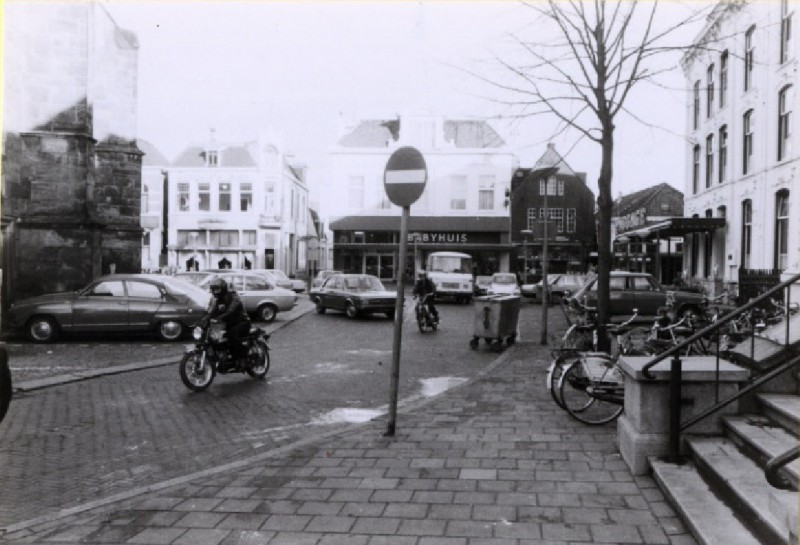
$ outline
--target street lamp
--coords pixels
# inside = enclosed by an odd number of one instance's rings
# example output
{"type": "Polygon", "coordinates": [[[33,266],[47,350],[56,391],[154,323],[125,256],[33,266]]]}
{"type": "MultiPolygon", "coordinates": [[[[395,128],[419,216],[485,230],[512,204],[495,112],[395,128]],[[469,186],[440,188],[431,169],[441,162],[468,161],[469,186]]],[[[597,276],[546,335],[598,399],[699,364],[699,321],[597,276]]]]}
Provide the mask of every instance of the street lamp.
{"type": "Polygon", "coordinates": [[[528,247],[528,236],[533,234],[533,231],[529,229],[525,229],[520,231],[523,236],[523,254],[524,258],[523,275],[523,283],[527,283],[528,267],[529,258],[528,247]]]}

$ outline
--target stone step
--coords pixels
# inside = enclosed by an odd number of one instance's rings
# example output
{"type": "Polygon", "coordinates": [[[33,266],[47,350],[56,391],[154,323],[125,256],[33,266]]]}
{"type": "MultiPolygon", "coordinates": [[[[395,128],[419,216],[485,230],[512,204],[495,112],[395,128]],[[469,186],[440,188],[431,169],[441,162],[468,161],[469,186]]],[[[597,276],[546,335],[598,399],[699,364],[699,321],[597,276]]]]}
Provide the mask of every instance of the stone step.
{"type": "Polygon", "coordinates": [[[662,490],[683,521],[692,532],[699,545],[765,545],[740,520],[729,506],[724,503],[711,489],[708,483],[702,478],[692,462],[679,465],[652,458],[650,462],[654,477],[662,490]]]}
{"type": "Polygon", "coordinates": [[[767,416],[795,435],[800,431],[800,397],[795,395],[774,393],[764,393],[755,395],[760,404],[762,412],[767,416]]]}
{"type": "MultiPolygon", "coordinates": [[[[783,427],[778,425],[770,418],[760,415],[739,415],[723,417],[723,424],[729,439],[733,441],[745,454],[757,462],[763,469],[769,460],[783,453],[797,445],[798,439],[783,427]]],[[[796,460],[784,466],[780,474],[789,481],[795,490],[798,488],[798,474],[800,470],[800,460],[796,460]]]]}
{"type": "Polygon", "coordinates": [[[754,531],[764,543],[790,545],[790,531],[781,518],[772,511],[773,494],[776,498],[789,497],[797,498],[797,492],[782,491],[772,488],[767,482],[762,468],[740,451],[734,443],[726,438],[716,437],[697,437],[687,436],[686,442],[694,463],[703,476],[720,496],[754,531]]]}

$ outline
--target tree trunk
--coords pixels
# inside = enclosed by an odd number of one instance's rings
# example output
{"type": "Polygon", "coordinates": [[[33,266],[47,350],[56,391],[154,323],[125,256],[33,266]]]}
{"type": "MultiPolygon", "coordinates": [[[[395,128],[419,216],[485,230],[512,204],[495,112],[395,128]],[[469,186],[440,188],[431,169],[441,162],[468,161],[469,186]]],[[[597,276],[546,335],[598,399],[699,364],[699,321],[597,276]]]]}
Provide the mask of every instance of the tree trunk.
{"type": "Polygon", "coordinates": [[[613,123],[604,124],[603,135],[601,145],[602,151],[601,166],[598,181],[598,220],[597,224],[598,258],[597,299],[598,341],[598,350],[607,352],[610,348],[610,341],[606,334],[604,325],[609,323],[610,315],[609,279],[612,262],[611,249],[611,220],[613,203],[612,192],[613,160],[613,123]]]}

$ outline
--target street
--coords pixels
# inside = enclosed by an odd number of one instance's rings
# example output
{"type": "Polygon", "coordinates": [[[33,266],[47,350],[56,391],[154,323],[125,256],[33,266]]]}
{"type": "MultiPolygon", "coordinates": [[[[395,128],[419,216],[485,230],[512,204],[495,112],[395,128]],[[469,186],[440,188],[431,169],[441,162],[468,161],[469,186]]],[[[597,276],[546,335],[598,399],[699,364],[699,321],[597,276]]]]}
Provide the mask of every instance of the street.
{"type": "MultiPolygon", "coordinates": [[[[182,385],[175,364],[104,376],[16,394],[6,419],[0,426],[0,526],[16,523],[91,501],[235,461],[382,414],[388,404],[393,322],[379,316],[351,320],[333,311],[320,316],[312,311],[274,331],[271,340],[271,370],[263,383],[239,374],[218,377],[207,392],[193,394],[182,385]]],[[[434,394],[475,376],[498,356],[483,340],[477,350],[470,350],[475,306],[439,303],[443,326],[438,332],[421,334],[410,320],[413,308],[408,300],[404,320],[399,396],[401,405],[434,394]]],[[[70,360],[57,362],[60,368],[90,357],[94,344],[81,340],[50,345],[45,349],[57,355],[63,347],[70,355],[70,360]]],[[[519,340],[538,340],[540,307],[522,302],[519,340]]],[[[182,344],[157,343],[142,339],[141,359],[154,361],[179,356],[182,344]]],[[[101,353],[112,352],[129,360],[134,343],[106,344],[101,353]]],[[[555,334],[563,330],[561,311],[552,311],[550,329],[555,334]]]]}

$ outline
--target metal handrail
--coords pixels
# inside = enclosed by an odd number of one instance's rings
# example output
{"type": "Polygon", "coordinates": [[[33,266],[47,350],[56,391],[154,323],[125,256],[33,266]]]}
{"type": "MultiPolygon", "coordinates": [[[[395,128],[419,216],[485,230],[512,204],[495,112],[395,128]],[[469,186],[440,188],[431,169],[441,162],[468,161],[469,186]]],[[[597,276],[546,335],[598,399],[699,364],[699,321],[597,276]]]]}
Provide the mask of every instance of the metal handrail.
{"type": "Polygon", "coordinates": [[[793,489],[790,483],[778,473],[784,466],[800,457],[800,446],[794,446],[785,452],[769,460],[765,467],[765,477],[771,486],[784,490],[789,490],[793,489]]]}
{"type": "Polygon", "coordinates": [[[710,333],[719,329],[725,324],[737,317],[743,313],[758,305],[767,298],[800,280],[800,273],[777,285],[740,307],[718,319],[713,323],[696,332],[676,345],[659,354],[642,367],[642,373],[645,377],[652,380],[656,377],[649,370],[658,363],[675,354],[680,354],[680,351],[701,338],[706,336],[710,333]]]}

